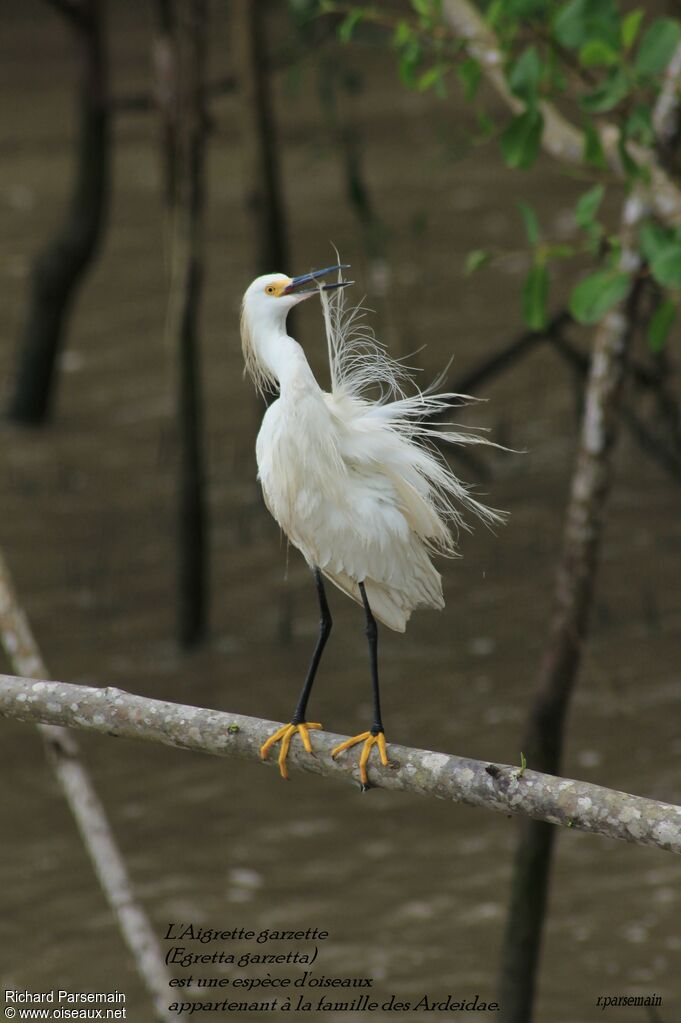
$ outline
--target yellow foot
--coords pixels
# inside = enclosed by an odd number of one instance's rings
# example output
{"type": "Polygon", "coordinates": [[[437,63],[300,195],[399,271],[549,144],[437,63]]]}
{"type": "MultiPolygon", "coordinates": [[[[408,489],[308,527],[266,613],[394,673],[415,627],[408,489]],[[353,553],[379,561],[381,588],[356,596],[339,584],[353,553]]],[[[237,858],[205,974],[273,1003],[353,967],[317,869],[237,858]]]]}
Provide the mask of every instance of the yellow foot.
{"type": "Polygon", "coordinates": [[[286,760],[293,735],[298,731],[304,747],[307,752],[314,755],[308,729],[322,729],[321,723],[306,723],[295,724],[292,723],[281,727],[267,739],[260,749],[260,756],[263,761],[267,758],[269,751],[277,742],[281,741],[278,761],[281,777],[288,780],[286,760]]]}
{"type": "Polygon", "coordinates": [[[361,786],[364,791],[369,787],[368,777],[366,768],[372,748],[377,745],[383,767],[391,765],[387,755],[385,736],[383,732],[374,733],[370,731],[366,731],[343,742],[330,751],[333,758],[342,752],[364,741],[364,745],[359,760],[361,786]]]}

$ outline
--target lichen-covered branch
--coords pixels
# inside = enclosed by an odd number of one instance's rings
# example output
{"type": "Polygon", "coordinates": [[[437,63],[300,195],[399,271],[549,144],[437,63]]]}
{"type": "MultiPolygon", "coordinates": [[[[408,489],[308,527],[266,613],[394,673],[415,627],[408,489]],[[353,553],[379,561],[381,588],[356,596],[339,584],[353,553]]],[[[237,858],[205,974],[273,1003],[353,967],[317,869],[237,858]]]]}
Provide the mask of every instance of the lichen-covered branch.
{"type": "MultiPolygon", "coordinates": [[[[664,145],[673,136],[675,115],[680,99],[681,62],[678,49],[670,62],[665,83],[653,111],[653,122],[659,132],[647,163],[658,168],[651,176],[652,188],[639,181],[624,203],[621,223],[619,269],[630,274],[632,283],[625,298],[609,312],[597,327],[586,388],[581,437],[567,510],[562,555],[558,569],[552,622],[523,746],[536,766],[553,774],[559,774],[565,724],[589,623],[611,472],[611,453],[616,436],[623,377],[641,289],[642,256],[638,248],[637,229],[651,206],[664,218],[667,199],[659,206],[656,178],[664,174],[657,161],[664,158],[664,145]]],[[[531,1023],[555,832],[535,820],[524,820],[521,824],[512,880],[510,905],[502,951],[500,994],[506,1023],[531,1023]]],[[[670,220],[678,219],[678,203],[667,208],[670,220]]],[[[457,7],[465,7],[465,0],[456,0],[457,7]]]]}
{"type": "MultiPolygon", "coordinates": [[[[164,963],[157,938],[143,909],[137,900],[122,856],[118,848],[104,809],[81,760],[75,737],[59,723],[35,719],[49,762],[73,815],[101,886],[120,928],[122,936],[133,956],[139,974],[153,1000],[155,1017],[160,1020],[171,1019],[167,1007],[170,976],[164,963]]],[[[15,670],[31,677],[23,680],[30,686],[34,684],[32,680],[47,675],[47,670],[27,619],[18,602],[8,568],[0,553],[0,642],[15,670]]]]}
{"type": "MultiPolygon", "coordinates": [[[[468,52],[479,61],[486,78],[507,106],[514,112],[522,111],[524,103],[510,91],[504,72],[504,58],[496,36],[479,11],[470,0],[444,0],[443,13],[448,25],[461,39],[466,40],[468,52]]],[[[650,180],[648,190],[652,207],[659,218],[667,224],[681,224],[681,191],[648,148],[628,142],[627,149],[635,160],[648,168],[650,180]]],[[[582,132],[563,115],[551,102],[544,100],[539,104],[544,121],[542,144],[545,151],[562,162],[580,166],[584,164],[584,142],[582,132]]],[[[619,149],[619,130],[615,125],[605,123],[599,129],[602,146],[610,168],[624,178],[624,170],[619,149]]],[[[669,85],[670,104],[659,115],[667,126],[673,119],[673,85],[669,85]]]]}
{"type": "MultiPolygon", "coordinates": [[[[562,555],[558,566],[552,622],[523,744],[532,763],[551,773],[559,773],[567,714],[577,676],[591,612],[611,469],[611,453],[616,436],[620,399],[640,282],[635,276],[642,259],[636,247],[636,230],[648,209],[636,189],[627,199],[622,212],[620,269],[633,275],[629,295],[606,315],[596,329],[590,368],[586,386],[580,441],[567,508],[562,555]]],[[[500,993],[507,1023],[530,1023],[548,893],[554,832],[533,821],[522,822],[511,887],[511,899],[502,954],[500,993]]]]}
{"type": "MultiPolygon", "coordinates": [[[[390,744],[391,768],[370,764],[370,781],[376,787],[402,790],[502,812],[524,815],[562,826],[674,852],[681,853],[681,807],[579,781],[542,774],[538,772],[390,744]]],[[[280,724],[271,721],[144,698],[112,687],[100,688],[0,675],[0,715],[32,723],[43,723],[90,730],[113,736],[140,739],[218,756],[237,757],[258,761],[260,745],[280,724]]],[[[345,737],[317,730],[314,734],[315,756],[310,756],[294,741],[288,759],[288,767],[353,782],[358,778],[356,758],[349,755],[333,760],[329,751],[345,737]]],[[[276,768],[276,760],[265,763],[276,768]]]]}
{"type": "Polygon", "coordinates": [[[663,159],[678,135],[680,115],[679,102],[679,93],[681,89],[681,43],[676,49],[666,69],[663,86],[654,108],[653,115],[653,127],[658,151],[663,159]]]}

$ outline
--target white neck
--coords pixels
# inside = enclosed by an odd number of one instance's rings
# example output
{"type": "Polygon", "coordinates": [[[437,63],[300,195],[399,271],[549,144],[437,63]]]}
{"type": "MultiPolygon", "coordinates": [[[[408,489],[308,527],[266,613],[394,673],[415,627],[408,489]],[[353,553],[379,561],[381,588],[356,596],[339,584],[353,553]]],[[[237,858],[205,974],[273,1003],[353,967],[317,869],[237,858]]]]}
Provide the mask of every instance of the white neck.
{"type": "Polygon", "coordinates": [[[253,341],[259,357],[277,381],[282,397],[297,386],[311,385],[318,386],[302,348],[299,343],[287,335],[284,322],[275,326],[269,324],[263,329],[256,326],[253,341]]]}

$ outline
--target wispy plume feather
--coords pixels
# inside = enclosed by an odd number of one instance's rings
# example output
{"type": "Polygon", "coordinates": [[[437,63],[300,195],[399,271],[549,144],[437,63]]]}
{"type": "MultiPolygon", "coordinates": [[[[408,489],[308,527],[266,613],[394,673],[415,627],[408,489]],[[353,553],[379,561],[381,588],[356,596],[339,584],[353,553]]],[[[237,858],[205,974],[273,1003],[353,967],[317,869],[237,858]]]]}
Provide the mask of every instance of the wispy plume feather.
{"type": "Polygon", "coordinates": [[[464,517],[465,512],[472,513],[490,527],[505,521],[506,513],[488,507],[476,497],[473,488],[459,479],[449,467],[438,446],[442,444],[499,446],[490,441],[477,429],[441,421],[443,413],[479,400],[470,396],[450,392],[432,393],[442,384],[442,375],[425,389],[420,389],[413,378],[413,371],[401,361],[393,359],[365,321],[366,311],[361,305],[346,308],[344,289],[320,291],[328,348],[332,393],[337,402],[352,402],[358,415],[390,434],[394,450],[386,452],[391,465],[397,467],[405,485],[413,489],[434,513],[429,534],[421,536],[431,548],[450,556],[457,554],[452,529],[470,529],[464,517]]]}

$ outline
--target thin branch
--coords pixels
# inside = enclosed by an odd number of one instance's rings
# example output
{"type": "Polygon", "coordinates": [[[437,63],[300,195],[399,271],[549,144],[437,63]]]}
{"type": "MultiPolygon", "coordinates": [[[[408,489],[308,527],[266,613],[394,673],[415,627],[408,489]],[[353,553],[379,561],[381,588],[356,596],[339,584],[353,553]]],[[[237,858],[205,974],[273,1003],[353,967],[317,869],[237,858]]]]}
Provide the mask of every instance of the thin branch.
{"type": "Polygon", "coordinates": [[[542,342],[562,332],[563,328],[573,321],[568,310],[560,310],[551,319],[543,330],[526,330],[514,337],[500,348],[480,361],[477,365],[463,374],[451,384],[447,384],[447,389],[458,394],[474,393],[479,387],[493,379],[512,365],[523,355],[527,354],[542,342]]]}
{"type": "MultiPolygon", "coordinates": [[[[673,442],[667,443],[649,428],[630,403],[622,400],[619,407],[619,414],[640,448],[671,476],[675,483],[681,483],[681,450],[673,442]]],[[[590,361],[587,355],[561,333],[556,333],[549,338],[552,348],[585,380],[589,371],[590,361]]],[[[629,363],[629,374],[639,388],[654,389],[660,402],[665,395],[662,378],[656,375],[641,363],[629,363]]]]}
{"type": "MultiPolygon", "coordinates": [[[[80,759],[79,749],[74,736],[57,722],[43,723],[36,721],[46,752],[48,763],[55,775],[73,815],[96,874],[125,941],[133,956],[138,973],[153,999],[156,1018],[166,1020],[173,1018],[167,1010],[170,975],[166,969],[155,933],[142,907],[137,901],[125,863],[116,843],[103,806],[80,759]]],[[[48,672],[25,615],[18,602],[7,566],[0,553],[0,641],[14,669],[30,677],[26,682],[29,686],[36,684],[29,680],[44,677],[48,672]]]]}
{"type": "Polygon", "coordinates": [[[630,433],[641,449],[645,453],[663,469],[677,485],[681,484],[681,457],[677,451],[652,431],[648,427],[628,403],[623,402],[620,411],[623,421],[630,433]]]}
{"type": "MultiPolygon", "coordinates": [[[[533,771],[390,744],[391,768],[370,765],[373,786],[405,791],[532,818],[629,842],[681,853],[681,807],[579,781],[557,777],[533,771]]],[[[144,698],[112,687],[100,689],[67,683],[0,675],[0,715],[28,722],[54,724],[128,738],[134,738],[218,756],[235,756],[258,762],[260,746],[280,723],[245,716],[144,698]]],[[[327,732],[314,732],[315,756],[310,756],[295,742],[289,751],[289,768],[355,782],[358,774],[355,757],[332,759],[329,751],[345,737],[327,732]]],[[[276,767],[276,761],[268,760],[267,765],[276,767]]]]}
{"type": "MultiPolygon", "coordinates": [[[[562,310],[555,314],[543,331],[528,330],[520,333],[447,386],[447,390],[459,394],[473,393],[515,364],[520,358],[537,348],[541,343],[548,342],[567,364],[572,367],[580,378],[586,379],[590,365],[590,357],[566,337],[564,328],[574,322],[568,310],[562,310]]],[[[676,484],[681,483],[681,448],[673,437],[668,444],[650,429],[630,404],[622,401],[619,411],[627,427],[643,451],[669,473],[676,484]]],[[[673,418],[675,410],[673,399],[666,391],[663,376],[640,361],[629,360],[628,374],[639,389],[652,390],[668,420],[673,418]]],[[[476,458],[476,471],[485,473],[485,464],[476,458]]],[[[443,418],[449,414],[446,409],[440,416],[443,418]]]]}
{"type": "MultiPolygon", "coordinates": [[[[481,359],[478,364],[447,385],[447,389],[456,393],[471,393],[490,381],[510,367],[521,356],[538,347],[541,342],[549,341],[567,361],[579,372],[586,376],[590,363],[590,357],[565,337],[565,328],[577,325],[567,308],[555,313],[544,328],[540,330],[527,329],[514,336],[495,351],[481,359]]],[[[663,373],[639,360],[631,359],[628,365],[628,374],[638,387],[660,392],[664,381],[663,373]]]]}

